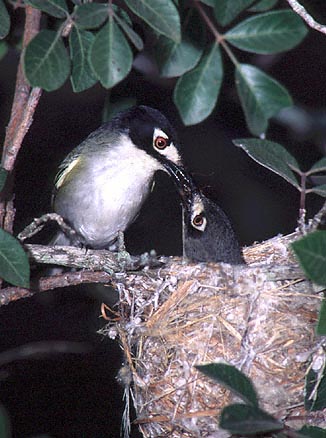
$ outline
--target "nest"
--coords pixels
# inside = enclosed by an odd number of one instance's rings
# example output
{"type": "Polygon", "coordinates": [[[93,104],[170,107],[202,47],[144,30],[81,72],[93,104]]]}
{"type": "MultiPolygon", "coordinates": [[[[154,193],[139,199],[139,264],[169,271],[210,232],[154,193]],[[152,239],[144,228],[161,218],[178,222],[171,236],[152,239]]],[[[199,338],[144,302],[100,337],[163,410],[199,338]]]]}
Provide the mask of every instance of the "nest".
{"type": "MultiPolygon", "coordinates": [[[[123,275],[114,283],[120,293],[119,322],[106,328],[106,333],[112,337],[117,331],[124,351],[130,379],[126,383],[128,392],[130,383],[139,426],[144,437],[216,437],[222,434],[218,427],[218,417],[222,408],[234,400],[234,396],[227,390],[196,370],[195,365],[214,362],[225,362],[235,366],[252,379],[260,398],[260,406],[268,412],[285,421],[293,428],[305,423],[303,402],[305,373],[316,348],[315,329],[322,294],[315,291],[313,285],[305,279],[290,251],[288,243],[297,237],[293,235],[284,237],[278,237],[243,250],[248,266],[232,266],[225,264],[190,264],[172,257],[161,269],[123,275]]],[[[320,415],[314,424],[321,426],[326,426],[326,419],[320,415]]]]}

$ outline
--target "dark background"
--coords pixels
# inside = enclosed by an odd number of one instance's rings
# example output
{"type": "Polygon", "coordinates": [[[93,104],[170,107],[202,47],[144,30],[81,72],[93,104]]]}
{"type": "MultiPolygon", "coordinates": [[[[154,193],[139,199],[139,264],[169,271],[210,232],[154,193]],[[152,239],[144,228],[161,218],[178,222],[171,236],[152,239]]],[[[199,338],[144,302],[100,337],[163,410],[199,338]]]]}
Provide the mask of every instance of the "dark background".
{"type": "MultiPolygon", "coordinates": [[[[41,341],[70,341],[87,343],[87,351],[83,353],[37,355],[31,359],[21,358],[18,353],[15,359],[5,366],[0,353],[0,400],[8,410],[12,423],[14,437],[23,438],[45,433],[53,437],[119,437],[123,390],[116,382],[115,377],[121,365],[122,358],[119,345],[96,333],[106,323],[99,317],[101,301],[112,301],[112,291],[92,288],[73,288],[49,292],[0,308],[0,351],[41,341]]],[[[138,104],[145,104],[160,109],[170,120],[177,130],[183,149],[184,161],[199,185],[207,190],[231,218],[240,241],[244,245],[270,238],[279,233],[286,234],[295,230],[299,206],[299,193],[281,178],[258,165],[232,144],[232,139],[251,136],[246,127],[234,86],[233,68],[224,55],[226,68],[218,104],[212,115],[203,123],[188,128],[184,127],[172,102],[173,80],[158,80],[153,66],[147,67],[143,55],[137,60],[138,70],[134,69],[127,79],[112,90],[111,99],[118,100],[123,97],[135,97],[138,104]]],[[[17,233],[34,218],[49,211],[52,183],[58,164],[70,150],[101,124],[102,112],[107,93],[100,85],[79,94],[74,94],[68,81],[60,91],[43,94],[35,115],[34,122],[26,138],[17,163],[16,172],[15,204],[17,211],[15,230],[17,233]]],[[[287,123],[285,115],[272,121],[267,137],[284,145],[298,160],[305,170],[325,153],[326,111],[325,69],[326,65],[326,35],[312,31],[300,46],[288,53],[272,56],[258,56],[235,51],[241,61],[255,64],[281,82],[290,92],[301,115],[301,119],[292,112],[293,122],[287,123]]],[[[166,175],[157,175],[155,188],[136,222],[127,233],[127,248],[134,254],[155,248],[158,254],[173,255],[181,254],[181,212],[178,198],[172,183],[166,175]]],[[[13,48],[1,62],[0,79],[0,135],[2,141],[9,118],[18,58],[18,54],[13,48]]],[[[312,194],[307,205],[309,218],[319,209],[324,200],[312,194]]],[[[310,2],[318,19],[325,22],[323,2],[310,2]]]]}

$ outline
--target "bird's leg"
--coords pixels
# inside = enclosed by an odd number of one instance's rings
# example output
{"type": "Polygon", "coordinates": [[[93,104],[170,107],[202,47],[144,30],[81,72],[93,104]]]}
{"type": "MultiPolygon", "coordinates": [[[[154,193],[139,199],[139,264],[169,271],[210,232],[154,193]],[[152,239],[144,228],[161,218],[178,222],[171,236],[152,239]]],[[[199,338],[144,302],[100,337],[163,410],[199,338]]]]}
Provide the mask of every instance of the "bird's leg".
{"type": "Polygon", "coordinates": [[[118,230],[117,241],[117,248],[119,253],[126,252],[126,249],[124,239],[124,235],[123,231],[118,230]]]}
{"type": "Polygon", "coordinates": [[[118,230],[117,241],[117,245],[118,255],[119,263],[120,261],[123,265],[131,262],[131,257],[127,250],[126,249],[124,239],[124,235],[123,231],[118,230]]]}

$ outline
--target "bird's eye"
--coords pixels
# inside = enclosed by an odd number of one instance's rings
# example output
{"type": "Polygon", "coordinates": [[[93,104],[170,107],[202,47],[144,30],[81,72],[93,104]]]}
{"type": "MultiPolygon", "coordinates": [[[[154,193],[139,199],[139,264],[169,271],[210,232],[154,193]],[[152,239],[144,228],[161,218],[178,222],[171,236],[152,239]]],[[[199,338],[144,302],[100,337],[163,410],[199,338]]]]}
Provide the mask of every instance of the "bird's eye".
{"type": "Polygon", "coordinates": [[[162,150],[166,148],[169,144],[167,139],[161,136],[157,136],[154,141],[154,146],[158,149],[162,150]]]}
{"type": "Polygon", "coordinates": [[[202,214],[199,214],[195,216],[192,221],[194,226],[197,227],[201,227],[204,223],[204,218],[202,214]]]}

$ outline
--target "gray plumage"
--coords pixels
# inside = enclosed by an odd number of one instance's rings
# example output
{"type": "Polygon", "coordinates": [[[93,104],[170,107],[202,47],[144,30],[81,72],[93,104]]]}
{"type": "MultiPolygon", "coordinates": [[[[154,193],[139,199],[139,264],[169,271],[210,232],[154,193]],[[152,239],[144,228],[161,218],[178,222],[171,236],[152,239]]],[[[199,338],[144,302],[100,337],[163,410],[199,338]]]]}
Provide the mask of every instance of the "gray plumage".
{"type": "MultiPolygon", "coordinates": [[[[137,215],[151,188],[155,172],[159,170],[169,172],[169,163],[180,164],[181,160],[178,152],[176,136],[173,129],[165,117],[158,111],[148,107],[141,106],[132,108],[120,114],[110,122],[104,125],[94,132],[67,156],[60,166],[56,179],[53,200],[54,211],[62,216],[77,233],[77,243],[89,246],[93,248],[102,248],[109,247],[117,238],[119,231],[124,232],[133,221],[137,215]],[[164,146],[164,140],[167,144],[166,148],[156,147],[156,143],[164,146]],[[157,143],[155,139],[161,139],[161,143],[157,143]]],[[[67,236],[60,232],[55,239],[53,243],[57,245],[77,244],[67,236]]]]}
{"type": "Polygon", "coordinates": [[[183,208],[183,251],[185,256],[194,261],[201,262],[223,262],[233,264],[240,264],[245,263],[243,257],[241,249],[234,231],[228,218],[221,208],[214,202],[206,197],[197,187],[189,173],[182,166],[174,166],[171,170],[173,173],[173,178],[182,200],[183,208]]]}
{"type": "Polygon", "coordinates": [[[214,202],[210,200],[202,194],[197,191],[197,195],[193,197],[193,202],[198,204],[190,204],[191,208],[184,211],[184,252],[185,256],[192,260],[200,262],[223,262],[233,264],[243,264],[244,262],[241,249],[234,231],[228,218],[221,208],[214,202]]]}

